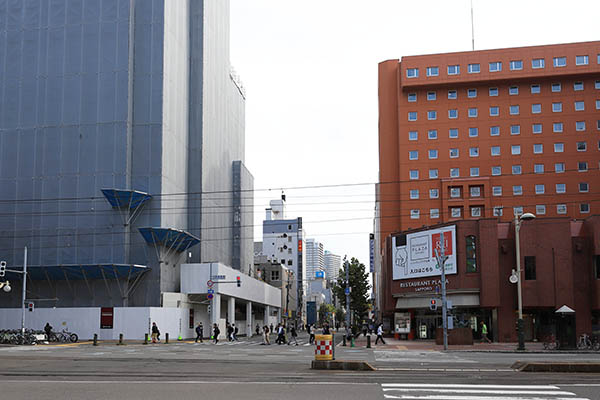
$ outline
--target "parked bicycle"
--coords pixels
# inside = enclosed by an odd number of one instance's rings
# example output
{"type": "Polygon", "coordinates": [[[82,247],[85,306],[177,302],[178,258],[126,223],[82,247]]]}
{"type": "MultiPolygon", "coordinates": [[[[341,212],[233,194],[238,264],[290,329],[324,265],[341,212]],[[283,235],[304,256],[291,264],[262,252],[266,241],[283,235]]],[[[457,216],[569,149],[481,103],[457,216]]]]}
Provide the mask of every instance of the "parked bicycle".
{"type": "Polygon", "coordinates": [[[543,348],[546,350],[558,350],[560,346],[559,342],[554,334],[547,336],[543,343],[543,348]]]}
{"type": "Polygon", "coordinates": [[[50,336],[48,339],[49,341],[54,342],[68,343],[69,342],[74,343],[78,341],[78,336],[76,333],[70,332],[65,328],[60,332],[51,332],[50,336]]]}
{"type": "Polygon", "coordinates": [[[596,337],[592,337],[589,335],[584,333],[579,337],[577,345],[577,349],[580,350],[590,350],[599,351],[600,349],[600,342],[597,336],[596,337]]]}

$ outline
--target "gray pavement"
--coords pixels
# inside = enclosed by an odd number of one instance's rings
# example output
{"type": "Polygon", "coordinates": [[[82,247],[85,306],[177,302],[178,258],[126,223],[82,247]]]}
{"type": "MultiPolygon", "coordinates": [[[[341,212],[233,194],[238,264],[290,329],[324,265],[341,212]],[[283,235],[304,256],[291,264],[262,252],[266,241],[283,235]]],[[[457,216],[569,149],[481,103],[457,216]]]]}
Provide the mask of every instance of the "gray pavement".
{"type": "Polygon", "coordinates": [[[336,358],[346,360],[365,360],[379,369],[374,372],[335,371],[316,371],[309,368],[315,352],[306,337],[301,335],[298,346],[276,345],[262,346],[259,338],[242,339],[238,342],[209,343],[133,344],[118,346],[113,343],[83,344],[56,346],[0,347],[0,398],[23,399],[43,397],[85,399],[162,399],[166,398],[257,399],[275,398],[282,399],[396,399],[485,399],[600,399],[600,374],[519,373],[509,367],[517,360],[540,361],[588,360],[600,362],[600,353],[575,354],[481,352],[459,351],[444,352],[432,349],[409,349],[405,346],[389,345],[369,348],[336,346],[336,358]]]}

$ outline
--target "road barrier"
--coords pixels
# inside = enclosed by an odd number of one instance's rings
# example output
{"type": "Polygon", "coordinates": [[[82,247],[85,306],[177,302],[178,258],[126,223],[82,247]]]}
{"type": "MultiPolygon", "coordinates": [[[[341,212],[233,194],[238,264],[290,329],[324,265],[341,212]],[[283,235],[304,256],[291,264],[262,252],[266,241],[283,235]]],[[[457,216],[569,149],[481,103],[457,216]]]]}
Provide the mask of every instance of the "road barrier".
{"type": "Polygon", "coordinates": [[[367,346],[365,347],[370,348],[371,348],[371,338],[370,333],[367,337],[367,346]]]}
{"type": "Polygon", "coordinates": [[[144,337],[144,341],[143,344],[146,345],[148,344],[148,333],[145,333],[144,337]]]}
{"type": "Polygon", "coordinates": [[[315,335],[315,360],[320,361],[324,361],[333,360],[334,344],[333,339],[333,335],[315,335]]]}
{"type": "Polygon", "coordinates": [[[122,345],[124,344],[123,341],[123,335],[121,332],[119,335],[119,340],[118,345],[122,345]]]}
{"type": "Polygon", "coordinates": [[[98,339],[98,335],[95,333],[93,336],[93,346],[97,346],[98,345],[97,341],[98,339]]]}
{"type": "Polygon", "coordinates": [[[168,344],[169,342],[169,333],[166,333],[165,336],[165,344],[168,344]]]}

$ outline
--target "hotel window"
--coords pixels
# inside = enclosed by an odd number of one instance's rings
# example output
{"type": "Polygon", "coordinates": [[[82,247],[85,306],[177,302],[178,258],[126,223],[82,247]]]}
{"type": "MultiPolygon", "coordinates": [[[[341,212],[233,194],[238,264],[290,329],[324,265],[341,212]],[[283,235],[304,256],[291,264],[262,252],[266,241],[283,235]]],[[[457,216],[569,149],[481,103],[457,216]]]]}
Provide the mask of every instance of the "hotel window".
{"type": "Polygon", "coordinates": [[[537,124],[532,124],[532,133],[534,134],[538,134],[542,133],[542,124],[536,123],[537,124]]]}
{"type": "Polygon", "coordinates": [[[589,63],[589,59],[588,55],[579,55],[581,56],[576,56],[576,65],[588,65],[589,63]]]}
{"type": "Polygon", "coordinates": [[[461,188],[459,187],[451,187],[450,190],[450,197],[453,198],[460,198],[461,196],[461,188]]]}
{"type": "Polygon", "coordinates": [[[476,127],[470,127],[468,131],[469,131],[469,137],[477,137],[478,135],[478,128],[476,127]]]}
{"type": "Polygon", "coordinates": [[[413,151],[409,151],[409,160],[418,160],[418,151],[414,150],[413,151]]]}
{"type": "Polygon", "coordinates": [[[546,206],[544,205],[536,205],[536,214],[541,215],[545,215],[546,213],[546,206]]]}
{"type": "Polygon", "coordinates": [[[457,99],[457,91],[455,90],[448,90],[448,99],[457,99]]]}
{"type": "Polygon", "coordinates": [[[574,91],[583,91],[584,89],[584,83],[580,81],[576,82],[574,82],[574,91]]]}
{"type": "Polygon", "coordinates": [[[587,143],[585,142],[577,142],[577,151],[584,152],[582,151],[587,151],[587,143]]]}
{"type": "Polygon", "coordinates": [[[470,177],[478,177],[479,175],[479,167],[471,167],[470,170],[470,177]]]}
{"type": "Polygon", "coordinates": [[[459,168],[451,168],[450,171],[450,177],[455,178],[460,176],[460,173],[459,168]]]}
{"type": "Polygon", "coordinates": [[[489,89],[489,96],[492,97],[498,96],[498,88],[494,87],[490,88],[489,89]]]}
{"type": "Polygon", "coordinates": [[[452,129],[449,129],[449,138],[458,138],[458,129],[454,128],[450,128],[452,129]]]}
{"type": "Polygon", "coordinates": [[[540,92],[540,85],[538,84],[532,84],[530,87],[531,94],[539,94],[540,92]]]}
{"type": "Polygon", "coordinates": [[[534,144],[533,147],[533,153],[536,154],[543,154],[543,144],[534,144]]]}
{"type": "Polygon", "coordinates": [[[454,218],[460,218],[462,213],[462,211],[461,207],[452,207],[451,210],[451,217],[454,218]]]}
{"type": "Polygon", "coordinates": [[[468,73],[480,73],[480,64],[468,64],[468,73]]]}
{"type": "Polygon", "coordinates": [[[542,113],[541,112],[541,104],[532,104],[532,106],[531,110],[532,114],[542,113]]]}
{"type": "Polygon", "coordinates": [[[517,206],[513,207],[513,215],[517,215],[518,216],[523,214],[523,207],[521,206],[517,206]]]}
{"type": "Polygon", "coordinates": [[[489,65],[489,72],[498,72],[502,70],[502,62],[497,61],[495,62],[490,62],[489,65]]]}
{"type": "Polygon", "coordinates": [[[520,155],[521,153],[521,149],[520,145],[511,145],[511,154],[514,155],[520,155]]]}
{"type": "Polygon", "coordinates": [[[559,183],[555,185],[557,194],[561,194],[566,193],[566,184],[562,183],[559,183]]]}
{"type": "Polygon", "coordinates": [[[567,206],[564,204],[557,204],[556,208],[557,210],[557,214],[566,214],[567,212],[567,206]]]}
{"type": "Polygon", "coordinates": [[[539,174],[543,174],[544,172],[544,164],[534,164],[534,173],[539,174]]]}
{"type": "Polygon", "coordinates": [[[407,78],[414,78],[418,77],[419,73],[419,72],[418,68],[407,68],[406,72],[407,78]]]}
{"type": "Polygon", "coordinates": [[[417,113],[416,111],[414,112],[409,112],[408,115],[408,120],[411,121],[416,121],[417,119],[417,113]]]}
{"type": "Polygon", "coordinates": [[[435,179],[439,177],[438,169],[429,169],[429,179],[435,179]]]}
{"type": "Polygon", "coordinates": [[[429,197],[432,199],[438,198],[439,196],[439,190],[437,189],[430,189],[429,192],[429,197]]]}
{"type": "Polygon", "coordinates": [[[450,158],[455,158],[459,157],[459,149],[457,148],[453,148],[449,149],[449,154],[450,158]]]}
{"type": "Polygon", "coordinates": [[[439,68],[437,67],[427,67],[426,72],[427,76],[438,76],[439,74],[439,68]]]}
{"type": "Polygon", "coordinates": [[[439,218],[439,209],[430,209],[430,217],[431,219],[435,219],[439,218]]]}
{"type": "Polygon", "coordinates": [[[470,98],[476,98],[477,96],[477,89],[468,89],[467,92],[467,97],[470,98]]]}
{"type": "Polygon", "coordinates": [[[511,135],[519,135],[520,133],[520,125],[511,125],[510,130],[511,135]]]}
{"type": "Polygon", "coordinates": [[[502,196],[502,187],[500,186],[493,186],[492,188],[492,192],[493,196],[502,196]]]}
{"type": "Polygon", "coordinates": [[[481,217],[481,207],[471,207],[471,217],[481,217]]]}
{"type": "Polygon", "coordinates": [[[511,169],[513,175],[518,175],[522,174],[522,166],[520,165],[513,165],[511,169]]]}
{"type": "Polygon", "coordinates": [[[491,106],[489,109],[489,115],[492,116],[498,116],[499,114],[499,107],[497,106],[491,106]]]}
{"type": "Polygon", "coordinates": [[[583,111],[585,107],[584,106],[584,102],[582,101],[576,101],[574,104],[575,111],[583,111]]]}
{"type": "Polygon", "coordinates": [[[481,186],[471,186],[470,189],[470,197],[481,197],[481,186]]]}
{"type": "Polygon", "coordinates": [[[598,111],[600,108],[600,100],[595,100],[595,107],[598,111]]]}
{"type": "Polygon", "coordinates": [[[590,205],[587,203],[581,203],[580,206],[580,212],[583,213],[589,213],[590,211],[590,205]]]}
{"type": "Polygon", "coordinates": [[[497,176],[501,175],[501,166],[492,166],[491,171],[492,176],[497,176]]]}
{"type": "Polygon", "coordinates": [[[595,83],[595,89],[600,89],[600,80],[596,80],[595,83]]]}
{"type": "Polygon", "coordinates": [[[410,199],[419,199],[419,190],[417,189],[414,189],[410,190],[410,199]]]}
{"type": "Polygon", "coordinates": [[[561,92],[561,83],[552,83],[551,86],[551,91],[554,92],[561,92]]]}
{"type": "Polygon", "coordinates": [[[519,105],[510,105],[509,109],[510,111],[510,115],[519,115],[520,109],[519,105]]]}
{"type": "Polygon", "coordinates": [[[543,58],[539,58],[537,59],[532,59],[532,67],[533,69],[537,69],[544,68],[545,66],[545,61],[543,58]]]}
{"type": "Polygon", "coordinates": [[[460,69],[459,65],[450,65],[447,67],[447,71],[448,75],[457,75],[460,73],[460,69]]]}
{"type": "Polygon", "coordinates": [[[585,121],[576,121],[576,131],[585,131],[586,127],[585,121]]]}
{"type": "Polygon", "coordinates": [[[503,214],[503,207],[501,206],[494,206],[493,209],[493,216],[502,216],[503,214]]]}
{"type": "Polygon", "coordinates": [[[564,132],[563,131],[563,123],[561,122],[557,122],[553,123],[553,132],[558,133],[564,132]]]}
{"type": "Polygon", "coordinates": [[[437,134],[437,130],[429,130],[428,133],[428,139],[432,140],[437,139],[438,135],[437,134]]]}
{"type": "Polygon", "coordinates": [[[536,280],[536,257],[534,256],[524,256],[525,281],[526,280],[536,280]]]}
{"type": "Polygon", "coordinates": [[[587,172],[588,170],[588,163],[586,162],[578,162],[578,172],[587,172]]]}
{"type": "Polygon", "coordinates": [[[418,180],[419,178],[419,171],[417,170],[410,170],[409,173],[410,179],[413,180],[418,180]]]}
{"type": "Polygon", "coordinates": [[[509,95],[517,95],[519,94],[519,90],[518,86],[512,86],[510,87],[509,88],[509,95]]]}
{"type": "Polygon", "coordinates": [[[510,70],[522,70],[523,68],[523,64],[522,60],[512,60],[514,61],[510,61],[510,70]]]}
{"type": "Polygon", "coordinates": [[[410,218],[413,219],[419,219],[420,215],[420,210],[418,209],[411,209],[410,214],[410,218]]]}
{"type": "Polygon", "coordinates": [[[556,102],[552,103],[552,112],[562,112],[562,103],[560,102],[556,102]]]}
{"type": "Polygon", "coordinates": [[[437,118],[437,112],[434,110],[430,110],[427,112],[428,118],[428,120],[436,120],[437,118]]]}
{"type": "Polygon", "coordinates": [[[566,58],[567,57],[554,57],[553,59],[553,63],[554,67],[563,67],[567,65],[566,58]]]}
{"type": "Polygon", "coordinates": [[[409,131],[409,139],[410,141],[414,141],[418,140],[418,132],[416,131],[409,131]]]}
{"type": "Polygon", "coordinates": [[[494,156],[499,156],[501,154],[500,147],[501,146],[492,146],[491,149],[491,155],[494,156]]]}
{"type": "Polygon", "coordinates": [[[428,153],[429,157],[429,159],[437,159],[438,157],[438,150],[436,149],[430,149],[428,153]]]}
{"type": "MultiPolygon", "coordinates": [[[[594,258],[594,264],[595,262],[594,271],[595,275],[594,275],[596,279],[600,279],[600,255],[595,255],[594,258]]],[[[600,54],[599,56],[598,62],[600,65],[600,54]]]]}
{"type": "Polygon", "coordinates": [[[427,92],[427,100],[429,101],[435,101],[437,96],[435,91],[431,91],[433,92],[427,92]]]}
{"type": "Polygon", "coordinates": [[[478,157],[479,155],[479,148],[477,147],[472,147],[469,149],[469,153],[470,157],[478,157]]]}
{"type": "Polygon", "coordinates": [[[415,93],[408,93],[408,102],[416,102],[417,100],[417,94],[415,93]]]}
{"type": "Polygon", "coordinates": [[[563,163],[556,163],[554,164],[555,168],[555,173],[564,173],[565,171],[565,164],[563,163]]]}
{"type": "Polygon", "coordinates": [[[554,152],[556,153],[560,153],[564,152],[564,143],[554,143],[554,152]]]}
{"type": "Polygon", "coordinates": [[[543,184],[536,184],[535,187],[535,194],[544,194],[545,192],[545,185],[543,184]]]}
{"type": "Polygon", "coordinates": [[[458,118],[458,110],[456,109],[449,109],[448,112],[448,118],[450,119],[454,119],[458,118]]]}
{"type": "Polygon", "coordinates": [[[468,117],[471,118],[477,117],[477,108],[469,108],[468,111],[468,117]]]}
{"type": "Polygon", "coordinates": [[[579,184],[579,192],[584,193],[588,192],[589,191],[589,187],[588,183],[582,183],[584,182],[580,183],[579,184]]]}
{"type": "Polygon", "coordinates": [[[513,185],[513,195],[522,195],[523,193],[522,186],[520,185],[513,185]]]}

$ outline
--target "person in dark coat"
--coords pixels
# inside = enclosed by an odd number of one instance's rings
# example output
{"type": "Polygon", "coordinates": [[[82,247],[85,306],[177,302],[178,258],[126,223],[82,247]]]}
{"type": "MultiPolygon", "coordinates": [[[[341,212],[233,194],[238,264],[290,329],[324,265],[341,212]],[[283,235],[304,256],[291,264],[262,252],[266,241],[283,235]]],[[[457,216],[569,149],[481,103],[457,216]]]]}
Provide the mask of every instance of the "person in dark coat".
{"type": "Polygon", "coordinates": [[[49,341],[51,340],[51,336],[53,327],[47,321],[47,323],[44,328],[45,334],[46,332],[47,340],[49,341]]]}
{"type": "Polygon", "coordinates": [[[294,341],[296,346],[298,346],[297,337],[297,332],[294,326],[293,324],[290,329],[291,338],[288,342],[288,346],[292,344],[292,340],[294,341]]]}
{"type": "Polygon", "coordinates": [[[202,344],[203,340],[203,326],[201,321],[196,327],[195,330],[197,335],[195,341],[197,343],[199,339],[202,344]]]}
{"type": "Polygon", "coordinates": [[[158,340],[159,342],[159,336],[160,332],[155,322],[153,322],[152,325],[151,333],[152,343],[157,343],[158,340]]]}
{"type": "Polygon", "coordinates": [[[213,333],[214,343],[217,344],[218,342],[218,337],[220,333],[220,330],[217,324],[215,323],[213,326],[213,333]]]}
{"type": "Polygon", "coordinates": [[[258,323],[256,326],[256,335],[259,336],[260,334],[260,327],[258,323]]]}

